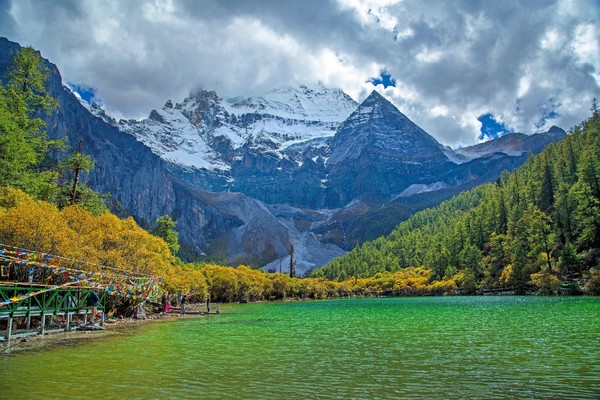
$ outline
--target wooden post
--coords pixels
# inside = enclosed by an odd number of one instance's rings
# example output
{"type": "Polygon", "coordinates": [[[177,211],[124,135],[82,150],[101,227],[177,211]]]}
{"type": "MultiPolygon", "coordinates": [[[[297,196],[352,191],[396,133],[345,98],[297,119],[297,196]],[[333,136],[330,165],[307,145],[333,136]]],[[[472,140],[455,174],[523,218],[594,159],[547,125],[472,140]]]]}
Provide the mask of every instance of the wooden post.
{"type": "Polygon", "coordinates": [[[30,316],[31,310],[31,299],[30,297],[27,301],[27,314],[26,325],[26,329],[29,330],[31,325],[31,314],[30,316]]]}
{"type": "Polygon", "coordinates": [[[7,345],[10,346],[10,342],[12,335],[12,331],[13,319],[12,314],[9,318],[7,328],[7,345]]]}
{"type": "Polygon", "coordinates": [[[296,277],[295,276],[295,267],[296,263],[294,260],[294,258],[295,248],[293,244],[290,244],[290,257],[289,270],[289,274],[290,278],[296,277]]]}

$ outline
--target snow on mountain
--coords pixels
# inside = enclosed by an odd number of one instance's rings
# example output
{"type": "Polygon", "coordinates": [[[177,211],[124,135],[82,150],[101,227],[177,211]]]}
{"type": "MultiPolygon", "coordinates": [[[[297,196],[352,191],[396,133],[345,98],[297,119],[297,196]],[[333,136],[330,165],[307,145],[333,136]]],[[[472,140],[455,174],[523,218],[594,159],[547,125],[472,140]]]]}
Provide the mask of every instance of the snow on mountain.
{"type": "Polygon", "coordinates": [[[285,119],[308,120],[335,123],[343,122],[356,108],[357,104],[349,96],[339,89],[332,89],[325,87],[321,82],[313,86],[300,85],[296,87],[290,86],[273,90],[263,96],[246,98],[238,97],[227,99],[225,106],[228,112],[239,114],[268,114],[285,119]]]}
{"type": "Polygon", "coordinates": [[[442,145],[434,138],[410,120],[378,92],[373,91],[370,95],[341,126],[333,140],[332,146],[333,150],[326,164],[334,165],[359,159],[366,149],[376,154],[378,158],[386,158],[400,160],[405,163],[417,163],[434,158],[442,158],[447,159],[442,145]]]}
{"type": "Polygon", "coordinates": [[[198,91],[193,93],[181,103],[174,105],[169,100],[161,110],[153,110],[147,118],[141,121],[121,120],[118,124],[119,129],[132,135],[152,149],[155,154],[172,163],[185,167],[227,173],[236,159],[240,158],[243,147],[253,148],[273,155],[280,159],[285,157],[284,153],[289,147],[307,146],[314,140],[333,136],[337,127],[356,109],[357,103],[339,89],[328,89],[320,83],[312,87],[304,85],[276,89],[262,96],[248,97],[220,98],[212,91],[198,91]]]}
{"type": "Polygon", "coordinates": [[[394,198],[395,199],[402,197],[407,197],[412,196],[418,194],[430,192],[445,189],[450,186],[443,182],[436,182],[428,185],[424,184],[413,184],[408,187],[404,191],[394,198]]]}
{"type": "Polygon", "coordinates": [[[470,161],[493,153],[503,153],[510,156],[519,156],[531,151],[535,153],[542,149],[549,142],[562,139],[567,134],[564,130],[553,125],[547,132],[530,135],[526,135],[521,133],[513,133],[505,135],[497,139],[460,149],[455,150],[456,155],[464,162],[470,161]]]}
{"type": "Polygon", "coordinates": [[[516,146],[526,138],[526,135],[519,133],[513,133],[501,137],[495,140],[482,143],[455,150],[455,152],[459,157],[463,156],[465,161],[469,161],[495,152],[501,152],[513,156],[520,156],[525,150],[516,146]]]}
{"type": "Polygon", "coordinates": [[[113,117],[109,116],[101,106],[95,103],[91,103],[82,97],[79,93],[69,86],[63,83],[62,87],[66,92],[73,95],[85,109],[86,109],[93,115],[112,125],[116,125],[116,121],[113,117]]]}
{"type": "Polygon", "coordinates": [[[156,154],[167,161],[184,166],[217,170],[228,170],[229,166],[221,161],[219,156],[207,143],[201,130],[191,124],[188,118],[183,114],[182,110],[169,107],[169,101],[160,111],[153,110],[147,119],[140,121],[127,121],[121,120],[118,125],[119,129],[135,136],[137,140],[145,144],[156,154]]]}

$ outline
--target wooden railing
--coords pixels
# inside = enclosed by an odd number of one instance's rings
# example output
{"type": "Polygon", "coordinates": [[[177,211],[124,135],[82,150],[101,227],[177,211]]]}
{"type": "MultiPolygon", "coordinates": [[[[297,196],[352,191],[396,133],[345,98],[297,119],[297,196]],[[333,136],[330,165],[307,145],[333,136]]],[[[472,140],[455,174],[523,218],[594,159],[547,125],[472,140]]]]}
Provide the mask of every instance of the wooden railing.
{"type": "MultiPolygon", "coordinates": [[[[27,284],[20,282],[0,282],[0,337],[2,337],[2,325],[5,324],[4,339],[8,344],[15,333],[13,326],[15,318],[25,318],[25,331],[31,333],[32,319],[40,319],[39,330],[32,333],[46,334],[46,318],[54,316],[64,316],[66,320],[65,331],[70,331],[73,315],[83,315],[85,324],[93,309],[87,305],[87,299],[94,289],[89,287],[49,286],[37,284],[27,284]]],[[[98,294],[99,299],[96,309],[103,313],[106,300],[106,292],[100,290],[98,294]]],[[[103,324],[102,317],[99,324],[103,324]]]]}

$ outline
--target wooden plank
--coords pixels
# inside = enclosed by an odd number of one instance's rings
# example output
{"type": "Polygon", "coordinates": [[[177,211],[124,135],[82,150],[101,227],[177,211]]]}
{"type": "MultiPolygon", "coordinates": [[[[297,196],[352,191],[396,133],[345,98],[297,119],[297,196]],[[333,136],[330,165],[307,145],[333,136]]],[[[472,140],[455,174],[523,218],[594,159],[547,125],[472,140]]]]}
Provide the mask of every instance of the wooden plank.
{"type": "Polygon", "coordinates": [[[39,335],[39,331],[37,330],[33,330],[35,331],[18,332],[13,334],[12,336],[14,339],[32,336],[36,336],[39,335]]]}
{"type": "MultiPolygon", "coordinates": [[[[21,311],[7,312],[0,313],[0,319],[8,319],[11,315],[14,317],[27,317],[28,314],[33,317],[38,317],[42,315],[42,310],[25,311],[27,310],[19,310],[21,311]]],[[[74,311],[52,310],[48,310],[48,315],[58,315],[62,316],[68,313],[72,314],[85,315],[90,314],[91,310],[88,308],[84,308],[74,311]]],[[[98,308],[98,311],[103,311],[102,309],[98,308]]]]}

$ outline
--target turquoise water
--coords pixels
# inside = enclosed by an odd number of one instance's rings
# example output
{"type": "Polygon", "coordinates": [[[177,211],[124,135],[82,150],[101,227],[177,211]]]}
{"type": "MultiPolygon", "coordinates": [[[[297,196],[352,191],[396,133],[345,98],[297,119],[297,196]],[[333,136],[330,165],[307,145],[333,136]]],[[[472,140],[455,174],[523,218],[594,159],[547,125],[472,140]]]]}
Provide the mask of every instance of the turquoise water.
{"type": "Polygon", "coordinates": [[[130,332],[87,343],[42,352],[0,357],[0,399],[44,398],[164,399],[187,398],[218,399],[395,399],[490,399],[494,398],[573,399],[600,399],[600,298],[573,297],[432,297],[425,298],[373,299],[231,305],[223,305],[223,315],[145,325],[130,332]]]}

